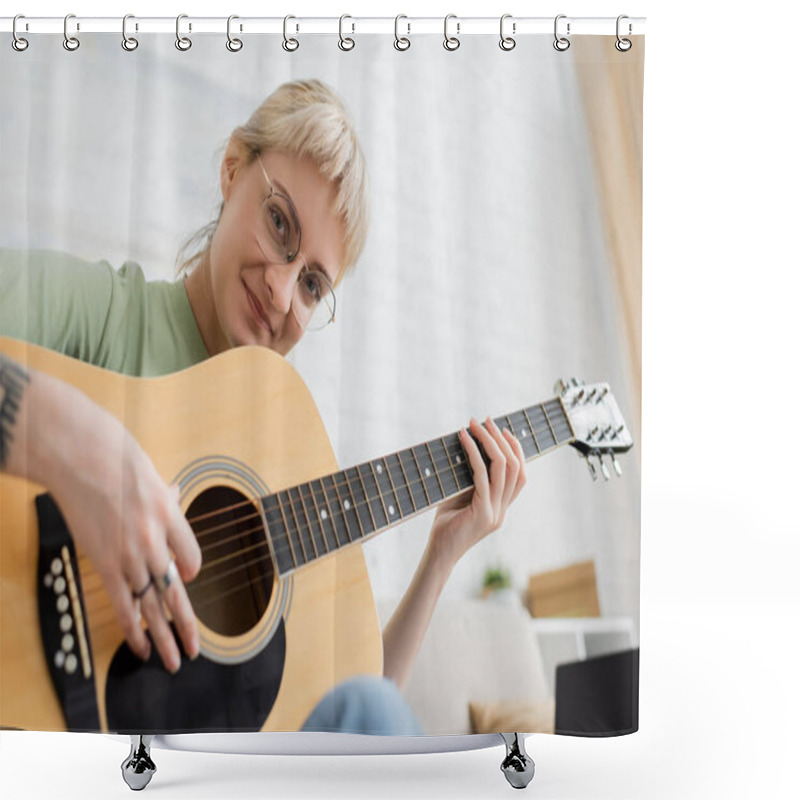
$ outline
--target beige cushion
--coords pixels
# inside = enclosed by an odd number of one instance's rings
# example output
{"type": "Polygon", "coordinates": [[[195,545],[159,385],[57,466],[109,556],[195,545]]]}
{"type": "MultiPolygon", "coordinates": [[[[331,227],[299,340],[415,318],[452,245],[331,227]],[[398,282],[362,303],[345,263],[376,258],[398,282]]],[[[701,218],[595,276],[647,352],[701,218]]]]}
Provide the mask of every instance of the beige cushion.
{"type": "Polygon", "coordinates": [[[518,732],[533,733],[554,733],[555,703],[551,698],[546,700],[509,700],[490,703],[469,702],[469,713],[472,731],[477,734],[518,732]]]}

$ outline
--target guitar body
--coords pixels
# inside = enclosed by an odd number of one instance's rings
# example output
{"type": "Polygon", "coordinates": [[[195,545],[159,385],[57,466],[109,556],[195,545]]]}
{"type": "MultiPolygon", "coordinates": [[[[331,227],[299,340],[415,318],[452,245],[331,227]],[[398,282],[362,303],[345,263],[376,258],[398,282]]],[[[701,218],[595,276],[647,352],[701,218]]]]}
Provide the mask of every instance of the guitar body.
{"type": "Polygon", "coordinates": [[[200,575],[188,588],[198,619],[202,653],[195,663],[184,657],[177,676],[169,676],[153,658],[145,666],[129,653],[101,580],[76,543],[61,565],[42,571],[39,497],[43,487],[8,475],[0,475],[0,727],[39,730],[88,729],[69,725],[52,674],[64,674],[64,662],[73,654],[72,674],[64,678],[91,686],[100,730],[172,731],[233,729],[275,731],[297,731],[319,700],[337,683],[356,674],[382,674],[382,637],[361,545],[355,544],[316,560],[282,578],[269,566],[270,554],[259,498],[339,469],[314,403],[300,377],[283,358],[263,348],[236,348],[182,372],[150,380],[125,377],[16,340],[1,339],[0,350],[14,360],[69,382],[119,418],[149,455],[164,480],[181,484],[181,504],[189,519],[227,513],[231,506],[246,507],[254,523],[237,523],[244,544],[241,554],[192,523],[203,551],[203,569],[217,569],[214,581],[200,575]],[[74,575],[63,594],[74,601],[76,585],[83,605],[71,613],[69,650],[56,643],[47,654],[39,607],[58,602],[58,577],[74,575]],[[258,567],[242,553],[260,547],[258,567]]]}

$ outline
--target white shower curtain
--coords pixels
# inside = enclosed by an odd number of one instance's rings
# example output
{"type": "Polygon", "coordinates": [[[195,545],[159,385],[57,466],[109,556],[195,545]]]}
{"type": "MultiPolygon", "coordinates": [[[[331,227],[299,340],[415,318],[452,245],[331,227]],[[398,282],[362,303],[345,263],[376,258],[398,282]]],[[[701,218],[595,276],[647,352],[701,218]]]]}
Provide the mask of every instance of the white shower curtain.
{"type": "MultiPolygon", "coordinates": [[[[476,601],[487,568],[507,568],[513,588],[524,602],[530,575],[593,560],[601,615],[630,621],[630,646],[638,646],[640,337],[640,289],[626,290],[620,279],[620,248],[634,251],[625,268],[640,275],[641,89],[632,99],[633,117],[600,110],[586,98],[594,66],[600,58],[611,86],[640,86],[644,43],[630,54],[615,51],[613,37],[582,37],[566,52],[555,51],[551,37],[525,37],[511,53],[499,50],[496,37],[471,37],[455,52],[446,52],[439,36],[417,36],[407,53],[394,50],[390,36],[361,35],[351,53],[337,49],[335,36],[304,37],[297,53],[285,53],[276,37],[249,37],[240,53],[228,53],[220,37],[196,37],[189,52],[177,52],[170,34],[149,35],[135,53],[124,53],[115,34],[84,36],[79,51],[66,54],[58,36],[38,38],[26,54],[3,51],[0,138],[0,246],[62,250],[90,260],[136,261],[151,279],[174,279],[177,253],[186,236],[210,221],[219,206],[219,161],[228,136],[265,96],[286,80],[319,77],[336,89],[349,110],[366,155],[371,191],[371,229],[356,271],[340,285],[335,325],[303,339],[289,358],[311,390],[342,468],[454,431],[474,417],[497,416],[550,398],[558,378],[609,382],[636,443],[619,479],[595,481],[570,447],[527,465],[528,485],[498,531],[465,554],[450,577],[436,611],[476,601]],[[635,167],[617,186],[607,168],[609,140],[635,167]]],[[[432,516],[423,515],[363,546],[383,625],[410,582],[426,542],[432,516]]],[[[418,677],[417,702],[437,689],[431,675],[418,677]]]]}

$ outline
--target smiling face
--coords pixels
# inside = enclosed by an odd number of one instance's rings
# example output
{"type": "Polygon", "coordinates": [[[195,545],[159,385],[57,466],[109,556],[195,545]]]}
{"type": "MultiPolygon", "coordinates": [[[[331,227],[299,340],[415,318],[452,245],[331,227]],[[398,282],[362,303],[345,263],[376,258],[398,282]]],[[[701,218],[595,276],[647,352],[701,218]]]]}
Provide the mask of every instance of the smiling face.
{"type": "Polygon", "coordinates": [[[234,346],[247,345],[265,346],[285,356],[304,333],[291,309],[292,298],[303,263],[326,274],[332,285],[337,279],[344,257],[344,226],[335,212],[335,189],[310,161],[280,152],[261,153],[258,159],[246,164],[246,150],[232,139],[226,151],[221,172],[221,186],[224,204],[208,255],[186,281],[186,290],[204,342],[212,355],[234,346]],[[301,229],[300,256],[289,264],[276,259],[265,245],[267,235],[262,205],[271,191],[263,172],[269,176],[275,190],[287,196],[296,210],[301,229]]]}

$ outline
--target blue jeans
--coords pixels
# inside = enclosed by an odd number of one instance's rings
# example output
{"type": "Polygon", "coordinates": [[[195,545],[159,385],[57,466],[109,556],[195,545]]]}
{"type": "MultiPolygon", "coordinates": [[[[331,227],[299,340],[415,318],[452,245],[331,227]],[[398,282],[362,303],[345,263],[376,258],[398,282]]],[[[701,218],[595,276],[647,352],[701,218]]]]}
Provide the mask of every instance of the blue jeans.
{"type": "Polygon", "coordinates": [[[328,692],[309,715],[301,730],[384,735],[424,735],[419,722],[395,683],[388,679],[375,676],[358,676],[340,683],[328,692]]]}

